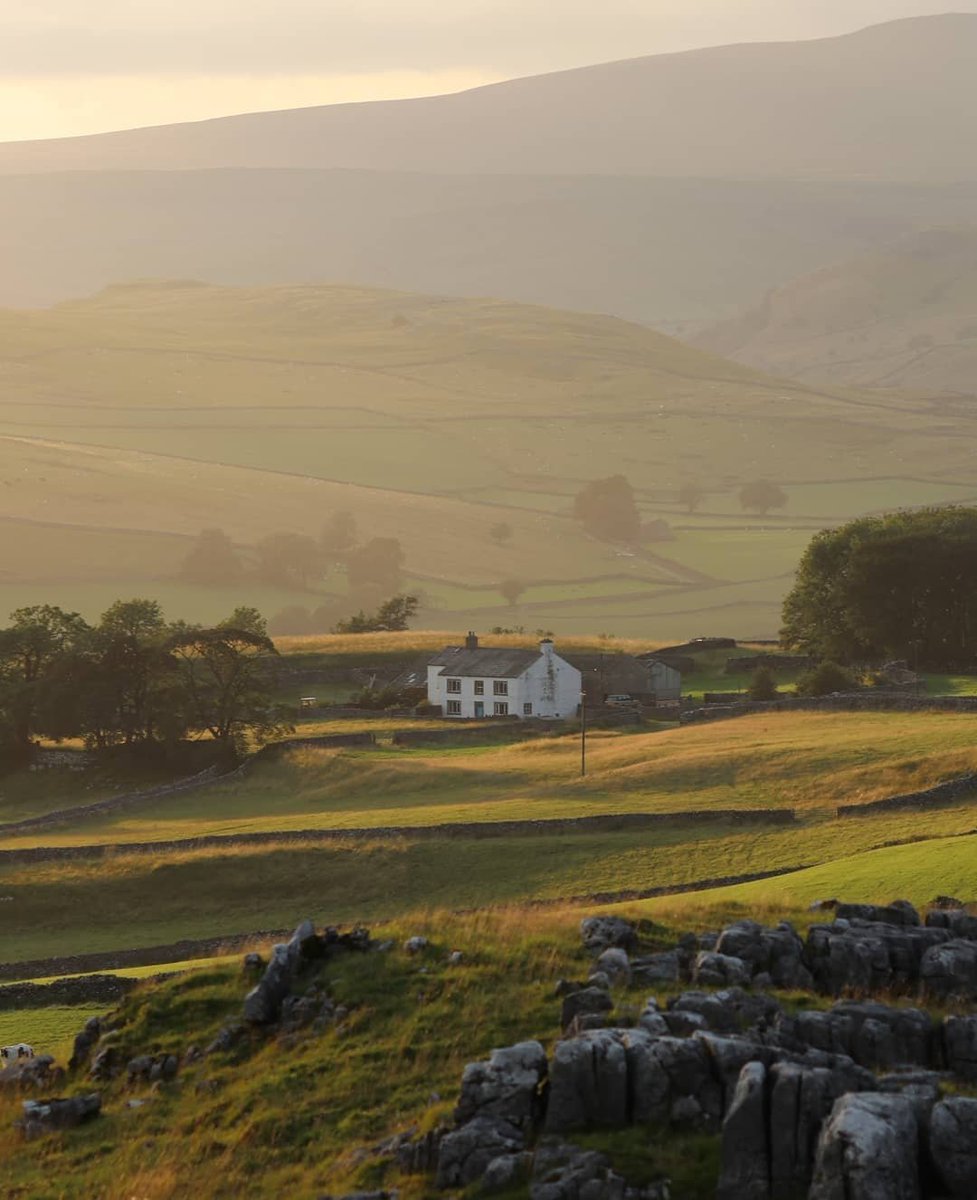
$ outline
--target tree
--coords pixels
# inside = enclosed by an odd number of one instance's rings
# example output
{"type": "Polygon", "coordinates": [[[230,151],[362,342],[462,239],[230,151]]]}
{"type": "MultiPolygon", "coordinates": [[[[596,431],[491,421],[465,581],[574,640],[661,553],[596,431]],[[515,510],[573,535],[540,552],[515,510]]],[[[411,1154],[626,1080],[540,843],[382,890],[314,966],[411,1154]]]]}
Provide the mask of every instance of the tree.
{"type": "Polygon", "coordinates": [[[690,515],[695,512],[706,498],[706,492],[698,485],[688,481],[677,490],[677,502],[684,507],[690,515]]]}
{"type": "Polygon", "coordinates": [[[88,625],[79,615],[50,604],[18,609],[12,613],[10,627],[0,632],[0,699],[14,740],[22,749],[30,746],[39,722],[59,729],[72,722],[64,720],[63,701],[67,698],[57,684],[67,658],[80,649],[90,631],[88,625]]]}
{"type": "Polygon", "coordinates": [[[381,604],[375,613],[371,615],[361,611],[348,619],[337,623],[335,627],[335,633],[357,633],[402,631],[407,629],[409,620],[415,615],[419,603],[417,597],[410,595],[396,595],[381,604]]]}
{"type": "Polygon", "coordinates": [[[939,507],[865,518],[816,534],[803,555],[794,586],[784,603],[782,637],[786,643],[821,657],[848,664],[903,658],[933,668],[973,668],[977,630],[977,509],[949,506],[939,507]]]}
{"type": "Polygon", "coordinates": [[[312,537],[288,532],[280,532],[267,535],[255,545],[258,575],[266,581],[281,587],[308,589],[311,583],[322,576],[322,557],[318,543],[312,537]]]}
{"type": "Polygon", "coordinates": [[[512,526],[506,522],[499,522],[492,525],[489,531],[490,537],[496,544],[501,545],[509,541],[512,537],[514,532],[512,526]]]}
{"type": "Polygon", "coordinates": [[[593,536],[607,541],[633,543],[639,541],[641,520],[635,501],[632,487],[624,476],[619,475],[590,482],[575,496],[573,512],[575,516],[593,536]]]}
{"type": "Polygon", "coordinates": [[[511,607],[515,607],[519,600],[526,590],[526,585],[519,580],[511,579],[506,579],[499,584],[499,591],[511,607]]]}
{"type": "Polygon", "coordinates": [[[241,579],[244,569],[241,561],[236,554],[232,540],[224,531],[216,528],[204,530],[199,534],[183,561],[180,571],[180,576],[190,582],[211,586],[219,586],[236,583],[241,579]]]}
{"type": "Polygon", "coordinates": [[[147,598],[115,602],[103,615],[92,635],[81,676],[84,681],[83,720],[86,734],[93,745],[104,746],[120,743],[130,745],[158,740],[173,741],[183,736],[187,726],[185,698],[180,695],[180,683],[176,664],[166,645],[169,631],[158,603],[147,598]]]}
{"type": "Polygon", "coordinates": [[[167,647],[177,661],[189,701],[191,727],[208,731],[217,742],[238,750],[244,748],[250,735],[266,737],[289,730],[291,726],[282,709],[273,703],[275,681],[271,665],[278,653],[268,636],[252,629],[235,627],[232,619],[210,629],[181,629],[170,640],[167,647]]]}
{"type": "Polygon", "coordinates": [[[357,523],[355,517],[347,511],[336,511],[324,524],[319,537],[320,548],[328,558],[340,557],[352,550],[356,544],[357,536],[357,523]]]}
{"type": "Polygon", "coordinates": [[[770,701],[777,698],[778,692],[775,679],[769,668],[765,667],[760,667],[753,673],[747,692],[749,699],[755,701],[770,701]]]}
{"type": "Polygon", "coordinates": [[[788,502],[788,497],[781,487],[775,484],[761,480],[743,485],[738,493],[739,503],[743,510],[765,515],[771,510],[785,507],[788,502]]]}
{"type": "Polygon", "coordinates": [[[347,560],[348,583],[353,590],[372,587],[388,594],[396,592],[401,581],[405,555],[398,539],[381,537],[373,539],[350,554],[347,560]]]}

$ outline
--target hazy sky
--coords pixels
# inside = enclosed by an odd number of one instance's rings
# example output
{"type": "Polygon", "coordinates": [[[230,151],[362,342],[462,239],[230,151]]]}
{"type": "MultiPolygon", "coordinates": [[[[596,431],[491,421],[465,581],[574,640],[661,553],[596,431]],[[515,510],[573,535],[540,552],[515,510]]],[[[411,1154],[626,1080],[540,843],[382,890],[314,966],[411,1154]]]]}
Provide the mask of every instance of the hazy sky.
{"type": "Polygon", "coordinates": [[[494,80],[620,58],[733,42],[825,36],[900,17],[952,11],[977,12],[976,0],[327,0],[0,0],[0,140],[65,135],[266,109],[454,91],[494,80]]]}

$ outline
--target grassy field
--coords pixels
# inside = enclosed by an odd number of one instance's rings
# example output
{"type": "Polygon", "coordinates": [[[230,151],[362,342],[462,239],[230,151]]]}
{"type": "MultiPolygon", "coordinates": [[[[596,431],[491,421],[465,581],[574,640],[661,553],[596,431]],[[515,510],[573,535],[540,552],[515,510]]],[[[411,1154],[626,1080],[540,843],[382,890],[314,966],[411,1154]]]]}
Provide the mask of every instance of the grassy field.
{"type": "MultiPolygon", "coordinates": [[[[0,312],[0,543],[8,567],[0,582],[0,609],[31,601],[62,602],[95,617],[108,592],[159,596],[175,616],[208,620],[224,606],[197,588],[174,588],[173,578],[191,537],[206,527],[222,527],[242,546],[279,529],[315,535],[331,510],[354,511],[363,536],[396,536],[405,547],[409,575],[425,593],[422,624],[513,625],[678,638],[706,625],[743,637],[774,634],[789,574],[813,528],[891,505],[969,498],[977,492],[971,421],[957,413],[936,425],[916,401],[807,387],[765,377],[621,320],[490,301],[454,300],[346,287],[227,288],[181,284],[114,286],[97,296],[39,312],[0,312]],[[647,544],[633,557],[585,536],[570,515],[572,497],[590,478],[626,473],[647,519],[664,518],[677,527],[674,541],[647,544]],[[791,496],[787,510],[762,518],[740,512],[736,493],[743,482],[772,472],[791,496]],[[673,500],[679,484],[692,480],[708,491],[700,513],[688,517],[673,500]],[[861,483],[867,456],[883,444],[885,477],[861,483]],[[528,586],[515,610],[496,591],[500,581],[515,578],[528,586]],[[514,528],[510,542],[496,546],[488,530],[501,519],[514,528]]],[[[274,612],[292,603],[314,608],[322,597],[306,592],[280,597],[249,584],[240,598],[274,612]]],[[[343,595],[346,581],[334,573],[318,590],[343,595]]]]}
{"type": "Polygon", "coordinates": [[[837,806],[915,790],[977,770],[974,718],[966,714],[869,714],[771,713],[713,725],[674,728],[650,733],[594,733],[589,740],[587,778],[579,778],[579,750],[574,738],[559,738],[497,746],[425,749],[325,750],[313,748],[292,751],[280,762],[259,764],[246,778],[151,803],[145,807],[4,840],[5,849],[48,844],[76,845],[107,842],[149,842],[205,835],[311,829],[337,829],[606,815],[624,812],[708,811],[712,809],[796,808],[809,819],[826,819],[837,806]]]}

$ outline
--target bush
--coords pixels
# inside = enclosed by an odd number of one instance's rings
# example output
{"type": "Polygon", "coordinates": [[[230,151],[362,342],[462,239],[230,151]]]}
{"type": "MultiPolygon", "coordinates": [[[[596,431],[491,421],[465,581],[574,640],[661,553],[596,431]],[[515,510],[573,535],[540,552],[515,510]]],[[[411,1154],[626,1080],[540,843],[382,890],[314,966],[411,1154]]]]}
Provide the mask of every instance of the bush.
{"type": "Polygon", "coordinates": [[[836,663],[827,661],[802,676],[797,685],[797,693],[802,696],[815,697],[823,696],[838,692],[849,692],[857,689],[859,685],[858,681],[852,673],[836,663]]]}
{"type": "Polygon", "coordinates": [[[777,698],[778,692],[775,680],[771,671],[765,667],[760,667],[753,673],[747,692],[749,699],[755,701],[769,701],[777,698]]]}

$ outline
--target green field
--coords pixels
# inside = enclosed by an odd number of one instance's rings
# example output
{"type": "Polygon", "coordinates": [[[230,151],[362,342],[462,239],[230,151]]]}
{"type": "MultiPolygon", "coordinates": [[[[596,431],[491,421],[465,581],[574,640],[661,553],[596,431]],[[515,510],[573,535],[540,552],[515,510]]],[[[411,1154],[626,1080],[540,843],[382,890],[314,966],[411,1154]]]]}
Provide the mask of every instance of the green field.
{"type": "MultiPolygon", "coordinates": [[[[711,627],[740,637],[775,635],[790,573],[814,528],[900,504],[971,499],[977,492],[971,422],[956,412],[934,425],[925,406],[912,400],[809,387],[770,378],[619,320],[494,301],[452,300],[350,287],[227,288],[182,284],[113,286],[95,297],[36,312],[0,311],[0,545],[7,567],[0,579],[0,610],[28,602],[59,602],[92,617],[118,595],[147,594],[164,600],[171,616],[209,620],[223,611],[225,599],[173,582],[191,538],[204,528],[223,527],[243,549],[277,529],[315,535],[330,512],[346,508],[357,516],[362,537],[397,536],[406,550],[408,574],[423,592],[422,625],[506,625],[677,638],[711,627]],[[570,515],[572,497],[588,479],[626,473],[646,515],[675,525],[673,541],[647,543],[633,553],[586,536],[570,515]],[[736,495],[743,481],[773,476],[788,490],[788,508],[765,517],[741,513],[736,495]],[[706,488],[702,510],[690,517],[675,502],[676,488],[690,480],[706,488]],[[877,446],[885,446],[884,477],[856,483],[877,446]],[[497,591],[502,579],[519,579],[527,588],[515,609],[497,591]],[[512,540],[499,547],[488,534],[500,519],[513,526],[512,540]]],[[[310,592],[281,593],[248,583],[239,598],[273,612],[345,594],[345,578],[335,570],[310,592]]]]}

